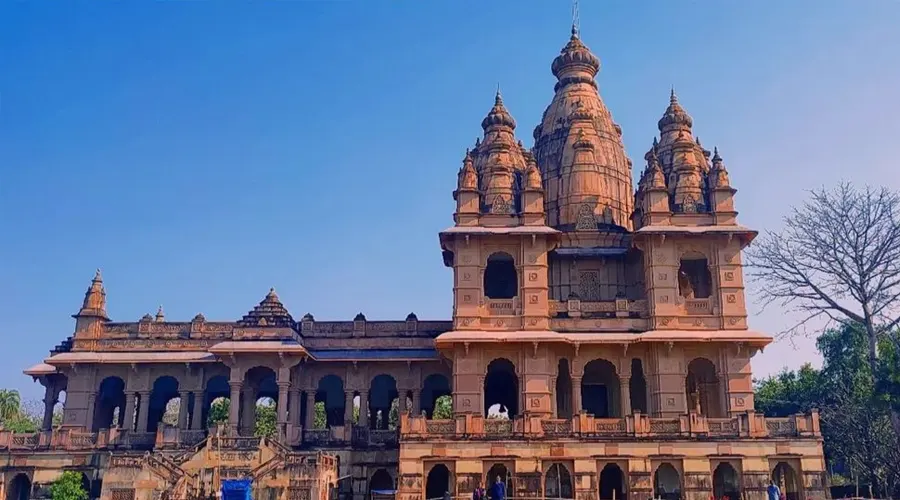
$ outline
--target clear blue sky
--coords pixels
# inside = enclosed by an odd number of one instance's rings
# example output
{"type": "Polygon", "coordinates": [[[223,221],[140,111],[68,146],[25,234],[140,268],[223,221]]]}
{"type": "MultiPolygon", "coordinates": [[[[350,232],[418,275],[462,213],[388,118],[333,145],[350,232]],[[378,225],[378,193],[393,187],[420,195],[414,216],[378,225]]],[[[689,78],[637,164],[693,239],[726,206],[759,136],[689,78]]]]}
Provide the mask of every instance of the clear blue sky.
{"type": "MultiPolygon", "coordinates": [[[[0,7],[0,335],[0,386],[20,388],[28,398],[39,396],[40,388],[20,373],[73,331],[73,319],[95,268],[103,269],[112,319],[131,322],[163,303],[169,320],[187,320],[200,311],[211,319],[236,320],[274,287],[296,318],[308,311],[321,319],[350,319],[361,310],[371,319],[402,318],[412,310],[422,318],[450,317],[451,272],[442,266],[437,232],[452,222],[454,178],[465,150],[478,135],[498,82],[526,145],[554,89],[549,64],[569,37],[569,1],[405,1],[329,2],[1,2],[0,7]]],[[[623,131],[628,153],[639,170],[673,83],[705,146],[718,145],[729,167],[743,223],[762,230],[778,228],[780,216],[808,189],[848,178],[898,187],[895,144],[900,130],[900,3],[886,0],[706,1],[581,1],[582,37],[601,59],[600,92],[623,131]]],[[[759,375],[815,357],[808,341],[800,341],[798,352],[786,341],[770,348],[753,362],[759,375]]],[[[789,321],[778,311],[757,312],[755,307],[752,327],[775,333],[789,321]]]]}

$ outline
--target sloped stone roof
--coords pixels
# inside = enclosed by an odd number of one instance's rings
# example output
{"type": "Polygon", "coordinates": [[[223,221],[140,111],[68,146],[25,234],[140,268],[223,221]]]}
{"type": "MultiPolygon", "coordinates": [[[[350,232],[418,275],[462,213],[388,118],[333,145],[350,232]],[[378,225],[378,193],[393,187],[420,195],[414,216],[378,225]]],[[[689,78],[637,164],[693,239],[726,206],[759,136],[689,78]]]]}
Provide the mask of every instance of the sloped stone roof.
{"type": "Polygon", "coordinates": [[[281,302],[273,287],[263,300],[236,323],[243,327],[257,327],[262,326],[297,329],[295,320],[281,302]]]}

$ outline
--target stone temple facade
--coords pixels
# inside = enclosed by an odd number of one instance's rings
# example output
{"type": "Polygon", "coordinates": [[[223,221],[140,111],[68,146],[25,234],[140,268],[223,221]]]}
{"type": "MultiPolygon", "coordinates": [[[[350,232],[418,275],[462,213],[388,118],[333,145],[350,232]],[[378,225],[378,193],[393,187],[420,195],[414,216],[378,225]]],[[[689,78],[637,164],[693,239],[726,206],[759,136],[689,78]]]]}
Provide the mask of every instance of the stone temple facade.
{"type": "Polygon", "coordinates": [[[296,320],[273,291],[238,321],[211,321],[199,314],[189,321],[167,321],[162,312],[133,322],[114,322],[108,317],[104,284],[98,271],[75,318],[75,332],[39,364],[24,371],[47,388],[44,431],[34,434],[0,433],[0,491],[9,500],[40,497],[63,469],[80,472],[94,499],[123,500],[208,496],[224,478],[250,478],[257,498],[285,500],[395,496],[403,500],[468,497],[476,485],[504,479],[510,497],[579,499],[722,498],[763,499],[770,478],[780,483],[789,500],[825,498],[825,468],[817,413],[770,420],[754,412],[750,359],[773,339],[748,328],[741,253],[757,233],[738,224],[728,171],[719,153],[706,150],[692,134],[693,121],[672,92],[635,187],[632,162],[624,151],[620,130],[600,97],[595,79],[601,63],[574,32],[550,68],[559,81],[529,150],[516,138],[516,123],[499,94],[482,123],[483,135],[465,154],[456,185],[454,225],[439,234],[444,264],[453,270],[452,319],[445,321],[420,320],[413,314],[399,321],[370,321],[361,313],[351,321],[321,321],[308,314],[296,320]],[[257,400],[264,397],[276,401],[277,429],[271,438],[253,438],[257,400]],[[229,399],[228,424],[209,428],[207,415],[217,398],[229,399]],[[180,400],[177,423],[162,423],[167,402],[180,400]],[[63,423],[53,426],[51,410],[65,392],[63,423]],[[450,396],[453,412],[434,410],[450,396]]]}

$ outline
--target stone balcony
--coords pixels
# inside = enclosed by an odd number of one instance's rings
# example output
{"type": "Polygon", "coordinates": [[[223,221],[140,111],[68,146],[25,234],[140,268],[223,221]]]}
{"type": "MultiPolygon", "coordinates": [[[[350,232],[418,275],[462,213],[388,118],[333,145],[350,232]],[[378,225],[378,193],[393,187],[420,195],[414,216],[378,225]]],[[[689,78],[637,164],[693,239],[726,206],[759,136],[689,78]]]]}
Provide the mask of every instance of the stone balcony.
{"type": "Polygon", "coordinates": [[[802,438],[821,437],[818,412],[814,411],[807,415],[798,415],[782,418],[767,418],[754,412],[749,412],[728,418],[709,418],[696,414],[683,415],[677,418],[657,418],[638,413],[622,418],[596,418],[590,415],[582,414],[569,419],[552,419],[537,417],[521,417],[510,420],[489,419],[479,415],[459,415],[455,419],[431,420],[421,417],[401,416],[400,441],[447,440],[505,440],[528,439],[649,440],[702,438],[713,439],[802,438]]]}

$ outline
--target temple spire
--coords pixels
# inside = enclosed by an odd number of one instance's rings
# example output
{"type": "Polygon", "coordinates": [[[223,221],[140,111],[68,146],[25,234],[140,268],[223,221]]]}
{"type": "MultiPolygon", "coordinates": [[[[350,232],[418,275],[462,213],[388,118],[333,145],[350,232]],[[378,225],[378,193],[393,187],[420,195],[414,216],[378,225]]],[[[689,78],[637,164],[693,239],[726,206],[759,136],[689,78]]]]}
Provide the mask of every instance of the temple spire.
{"type": "Polygon", "coordinates": [[[90,285],[85,294],[82,307],[74,317],[97,317],[108,321],[106,310],[106,294],[100,269],[97,269],[90,285]]]}
{"type": "Polygon", "coordinates": [[[156,313],[155,317],[155,321],[158,322],[163,322],[165,321],[165,317],[162,304],[161,306],[160,304],[156,313]]]}

